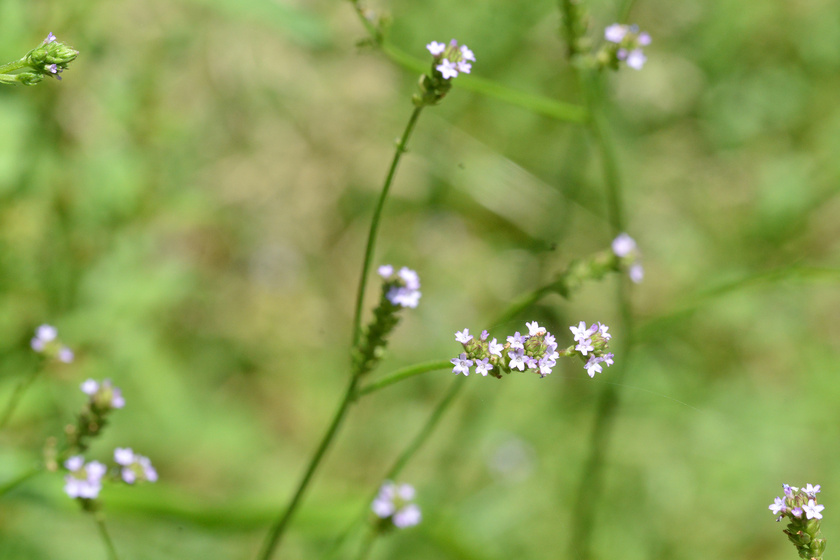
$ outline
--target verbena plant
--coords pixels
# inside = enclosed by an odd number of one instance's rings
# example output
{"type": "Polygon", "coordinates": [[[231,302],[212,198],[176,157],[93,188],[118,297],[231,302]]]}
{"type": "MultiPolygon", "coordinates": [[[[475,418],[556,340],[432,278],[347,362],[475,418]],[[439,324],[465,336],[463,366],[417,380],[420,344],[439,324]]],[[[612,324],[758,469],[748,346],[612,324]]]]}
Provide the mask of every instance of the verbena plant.
{"type": "MultiPolygon", "coordinates": [[[[616,388],[625,374],[621,359],[631,352],[634,328],[630,305],[630,283],[642,281],[641,253],[626,228],[620,175],[604,115],[606,71],[643,70],[651,37],[636,26],[616,22],[593,32],[584,5],[571,0],[560,2],[563,18],[562,35],[585,102],[582,107],[559,104],[552,109],[587,128],[600,152],[607,212],[605,239],[613,242],[598,253],[577,257],[547,285],[521,293],[515,302],[479,327],[479,335],[471,334],[469,325],[454,334],[453,355],[373,377],[395,328],[409,311],[421,304],[420,275],[412,268],[376,262],[379,227],[401,160],[423,112],[457,94],[460,76],[480,67],[480,55],[456,41],[427,43],[430,67],[420,76],[410,115],[395,150],[373,212],[358,279],[349,356],[347,386],[327,428],[289,500],[284,501],[274,523],[268,529],[256,558],[266,560],[275,556],[329,448],[333,445],[348,414],[359,399],[391,385],[431,371],[449,370],[457,376],[450,389],[393,465],[383,469],[382,479],[364,505],[364,511],[336,541],[332,551],[337,556],[353,532],[364,533],[355,557],[366,558],[380,535],[419,524],[423,517],[415,487],[399,480],[403,470],[435,428],[471,375],[501,378],[527,372],[541,378],[550,376],[559,358],[577,360],[588,377],[609,372],[616,384],[607,386],[598,402],[592,441],[578,487],[569,557],[588,559],[607,438],[617,401],[616,388]],[[532,320],[519,327],[521,331],[492,334],[490,330],[526,313],[542,298],[553,293],[568,299],[586,284],[599,281],[611,273],[623,274],[613,301],[620,318],[619,326],[592,322],[545,327],[532,320]],[[381,284],[380,298],[365,322],[365,294],[375,268],[381,284]],[[618,349],[609,348],[614,335],[618,349]]],[[[126,401],[109,380],[81,382],[81,392],[87,396],[75,420],[61,433],[48,438],[41,464],[0,487],[1,495],[44,470],[62,474],[66,494],[93,516],[110,558],[119,557],[106,528],[99,494],[104,483],[137,484],[157,481],[158,475],[150,460],[127,447],[114,448],[111,466],[84,456],[126,401]]],[[[801,489],[785,486],[785,498],[777,498],[770,510],[790,522],[785,531],[803,558],[821,558],[825,545],[819,526],[823,506],[816,503],[817,486],[801,489]]],[[[0,84],[36,85],[47,77],[58,78],[79,53],[50,36],[19,60],[0,67],[0,84]]],[[[27,389],[43,370],[74,360],[73,351],[60,342],[55,328],[46,324],[38,327],[30,346],[43,357],[42,366],[20,382],[1,414],[0,429],[5,429],[27,389]]],[[[388,42],[386,24],[355,1],[352,5],[369,34],[367,43],[401,57],[388,42]]],[[[499,88],[478,80],[470,82],[472,89],[499,92],[499,88]]],[[[529,104],[508,91],[509,99],[529,104]]]]}

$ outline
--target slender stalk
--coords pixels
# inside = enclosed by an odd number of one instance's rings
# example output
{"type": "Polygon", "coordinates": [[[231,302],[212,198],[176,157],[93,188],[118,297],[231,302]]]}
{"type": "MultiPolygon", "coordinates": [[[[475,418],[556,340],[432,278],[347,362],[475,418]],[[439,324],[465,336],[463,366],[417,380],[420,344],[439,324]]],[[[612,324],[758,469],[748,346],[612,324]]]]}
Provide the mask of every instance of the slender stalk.
{"type": "Polygon", "coordinates": [[[353,400],[359,377],[354,375],[351,380],[342,400],[328,429],[324,435],[316,451],[310,460],[308,467],[295,492],[289,504],[270,529],[257,558],[261,560],[268,560],[276,549],[287,526],[294,514],[313,476],[343,421],[349,406],[353,400]]]}
{"type": "Polygon", "coordinates": [[[41,369],[36,369],[18,383],[0,418],[0,430],[6,429],[5,428],[25,392],[38,375],[41,369]]]}
{"type": "MultiPolygon", "coordinates": [[[[267,560],[273,555],[311,480],[342,424],[350,405],[357,397],[356,391],[360,378],[359,371],[353,371],[347,389],[328,429],[311,459],[303,476],[289,504],[270,529],[257,558],[261,560],[267,560]]],[[[361,318],[364,295],[382,212],[401,157],[406,150],[408,140],[418,120],[422,107],[415,107],[401,138],[398,143],[373,215],[364,256],[354,316],[352,349],[358,348],[362,332],[361,318]]]]}
{"type": "Polygon", "coordinates": [[[415,107],[401,138],[399,141],[374,213],[367,241],[357,295],[354,315],[352,347],[356,348],[360,342],[362,331],[362,321],[361,317],[365,290],[375,246],[376,238],[383,208],[401,158],[406,149],[407,142],[415,126],[423,107],[415,107]]]}
{"type": "Polygon", "coordinates": [[[355,397],[356,399],[360,397],[374,392],[398,382],[427,372],[451,368],[452,363],[449,361],[431,361],[406,367],[398,370],[364,386],[357,391],[355,397]]]}
{"type": "MultiPolygon", "coordinates": [[[[444,398],[440,401],[431,414],[424,425],[404,449],[391,467],[381,479],[385,480],[395,480],[399,475],[412,457],[422,446],[432,434],[445,413],[465,384],[460,377],[454,380],[444,398]]],[[[368,514],[368,506],[376,497],[379,490],[378,485],[373,493],[365,503],[359,515],[336,540],[333,544],[326,558],[333,558],[356,527],[362,524],[368,514]]]]}
{"type": "Polygon", "coordinates": [[[364,539],[359,550],[358,554],[356,556],[356,560],[364,560],[368,558],[373,548],[373,546],[378,535],[376,531],[372,529],[370,529],[364,539]]]}
{"type": "Polygon", "coordinates": [[[0,65],[0,74],[6,74],[13,71],[27,67],[27,62],[23,58],[19,60],[0,65]]]}
{"type": "Polygon", "coordinates": [[[0,486],[0,497],[4,496],[4,495],[31,478],[42,472],[43,468],[39,465],[38,467],[34,467],[0,486]]]}
{"type": "MultiPolygon", "coordinates": [[[[626,278],[618,283],[616,302],[620,318],[620,326],[614,331],[622,333],[616,353],[621,358],[610,371],[613,383],[605,384],[600,395],[588,446],[589,452],[582,469],[582,475],[577,488],[577,495],[572,522],[571,534],[576,536],[570,541],[570,558],[586,560],[592,557],[591,548],[595,512],[602,494],[603,471],[611,434],[620,401],[618,390],[624,377],[630,357],[633,337],[633,320],[629,300],[629,291],[626,278]]],[[[592,71],[578,70],[589,116],[588,128],[600,154],[606,194],[609,235],[613,237],[625,230],[621,183],[616,154],[609,137],[602,107],[602,84],[599,75],[592,71]]]]}
{"type": "Polygon", "coordinates": [[[107,551],[109,560],[119,560],[119,558],[114,545],[110,537],[105,524],[104,518],[100,513],[96,513],[94,516],[99,532],[100,536],[104,543],[107,551]]]}

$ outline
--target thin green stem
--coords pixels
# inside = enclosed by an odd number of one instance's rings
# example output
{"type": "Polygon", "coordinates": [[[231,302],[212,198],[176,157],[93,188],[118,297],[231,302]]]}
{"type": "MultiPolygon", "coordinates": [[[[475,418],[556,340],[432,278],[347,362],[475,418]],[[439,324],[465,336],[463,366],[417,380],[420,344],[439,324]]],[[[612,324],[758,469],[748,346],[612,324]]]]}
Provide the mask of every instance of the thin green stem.
{"type": "Polygon", "coordinates": [[[20,400],[25,392],[38,375],[41,369],[36,369],[19,382],[8,402],[0,419],[0,430],[5,429],[20,400]]]}
{"type": "MultiPolygon", "coordinates": [[[[605,384],[599,398],[588,446],[589,452],[582,469],[582,476],[577,488],[577,495],[572,523],[569,558],[588,560],[592,557],[591,546],[595,519],[595,512],[602,494],[603,472],[613,426],[620,402],[618,389],[621,385],[629,362],[633,338],[633,320],[630,306],[627,280],[623,279],[617,284],[616,301],[621,324],[613,332],[622,332],[615,354],[620,358],[610,372],[613,383],[605,384]]],[[[599,74],[592,70],[577,69],[586,104],[587,112],[589,116],[588,127],[600,155],[606,196],[609,233],[612,239],[625,229],[621,183],[616,153],[610,139],[603,111],[603,86],[599,74]]]]}
{"type": "Polygon", "coordinates": [[[364,560],[368,558],[373,548],[373,546],[379,534],[374,530],[370,529],[364,539],[356,556],[356,560],[364,560]]]}
{"type": "Polygon", "coordinates": [[[353,400],[358,382],[358,376],[353,375],[342,400],[328,429],[324,435],[315,453],[310,460],[308,467],[289,504],[270,529],[257,558],[261,560],[268,560],[272,555],[279,544],[282,536],[288,524],[292,518],[312,478],[334,438],[346,415],[349,406],[353,400]]]}
{"type": "Polygon", "coordinates": [[[621,22],[627,22],[635,0],[624,0],[618,12],[618,16],[616,21],[621,22]]]}
{"type": "Polygon", "coordinates": [[[10,72],[24,68],[25,68],[29,65],[26,62],[25,58],[20,59],[20,60],[0,65],[0,74],[7,74],[10,72]]]}
{"type": "MultiPolygon", "coordinates": [[[[463,379],[458,376],[451,385],[449,390],[433,411],[424,425],[402,452],[391,467],[381,479],[385,480],[395,480],[399,475],[412,457],[422,446],[432,434],[445,413],[465,384],[463,379]]],[[[362,524],[368,514],[368,506],[375,498],[379,490],[378,485],[377,488],[365,503],[358,517],[336,540],[333,544],[330,552],[327,557],[333,559],[351,533],[355,532],[355,528],[362,524]]]]}
{"type": "Polygon", "coordinates": [[[369,394],[403,380],[425,373],[438,370],[446,369],[452,366],[451,361],[431,361],[406,367],[384,376],[377,380],[367,384],[356,392],[356,398],[369,394]]]}
{"type": "Polygon", "coordinates": [[[362,332],[362,312],[364,296],[372,258],[375,248],[376,239],[383,209],[400,160],[406,149],[408,140],[415,126],[423,107],[415,107],[401,138],[399,141],[375,209],[367,241],[357,295],[354,315],[352,348],[358,347],[362,332]]]}
{"type": "Polygon", "coordinates": [[[0,486],[0,497],[4,496],[4,495],[31,478],[42,472],[43,469],[40,465],[25,472],[0,486]]]}
{"type": "Polygon", "coordinates": [[[94,516],[99,532],[100,536],[104,543],[107,551],[109,560],[119,560],[119,558],[112,540],[109,535],[104,521],[104,517],[99,513],[95,513],[94,516]]]}

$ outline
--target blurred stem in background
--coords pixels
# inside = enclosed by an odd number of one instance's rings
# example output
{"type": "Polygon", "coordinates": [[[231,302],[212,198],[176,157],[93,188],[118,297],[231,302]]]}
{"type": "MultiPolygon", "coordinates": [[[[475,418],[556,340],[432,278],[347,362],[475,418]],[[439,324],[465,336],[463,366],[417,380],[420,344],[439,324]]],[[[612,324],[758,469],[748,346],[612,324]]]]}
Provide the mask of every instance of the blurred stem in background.
{"type": "MultiPolygon", "coordinates": [[[[313,476],[342,424],[350,404],[357,398],[356,390],[363,370],[356,370],[351,373],[351,379],[333,419],[308,465],[304,475],[287,507],[271,527],[257,558],[263,560],[271,558],[296,510],[313,476]]],[[[370,269],[383,208],[401,158],[406,151],[406,147],[423,107],[418,105],[413,111],[396,149],[373,215],[364,256],[354,316],[352,352],[358,347],[362,336],[362,310],[365,290],[370,269]]]]}
{"type": "MultiPolygon", "coordinates": [[[[623,277],[618,283],[615,297],[621,323],[614,331],[621,332],[620,345],[615,354],[623,358],[612,371],[612,383],[605,385],[600,395],[589,439],[588,455],[582,467],[580,480],[577,486],[577,495],[573,510],[570,546],[568,557],[577,560],[588,560],[591,556],[592,538],[596,512],[602,493],[603,469],[610,442],[610,437],[620,401],[618,390],[624,378],[633,342],[633,320],[630,306],[628,281],[623,277]]],[[[588,117],[586,124],[600,156],[605,189],[609,234],[612,239],[625,230],[621,180],[615,150],[611,141],[605,116],[604,85],[602,75],[599,71],[576,58],[581,55],[577,45],[586,44],[585,36],[587,16],[577,0],[559,0],[564,24],[563,29],[570,59],[580,84],[588,117]]],[[[621,20],[626,19],[634,0],[624,0],[619,12],[621,20]]]]}
{"type": "Polygon", "coordinates": [[[107,530],[104,520],[104,516],[98,511],[94,516],[100,535],[107,550],[109,560],[119,560],[119,558],[114,545],[107,530]]]}
{"type": "Polygon", "coordinates": [[[40,368],[36,368],[35,370],[27,374],[18,384],[15,388],[13,393],[8,402],[0,418],[0,430],[4,430],[25,392],[37,377],[40,372],[40,368]]]}

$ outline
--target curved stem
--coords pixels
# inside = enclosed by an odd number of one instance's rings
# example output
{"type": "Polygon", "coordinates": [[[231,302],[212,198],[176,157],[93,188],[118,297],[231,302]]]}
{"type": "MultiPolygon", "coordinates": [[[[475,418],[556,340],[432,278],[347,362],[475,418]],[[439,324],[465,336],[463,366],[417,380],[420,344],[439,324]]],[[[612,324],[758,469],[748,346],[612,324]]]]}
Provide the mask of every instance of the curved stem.
{"type": "Polygon", "coordinates": [[[308,467],[295,493],[286,509],[272,526],[257,557],[260,560],[265,560],[269,559],[279,544],[281,538],[288,524],[296,510],[302,498],[304,493],[328,448],[332,442],[345,416],[348,408],[353,399],[358,381],[358,376],[354,376],[350,382],[342,400],[328,429],[324,435],[315,453],[310,460],[308,467]]]}
{"type": "Polygon", "coordinates": [[[433,361],[406,367],[398,370],[366,385],[357,391],[355,397],[357,399],[362,396],[366,395],[408,378],[432,371],[447,369],[452,365],[450,361],[433,361]]]}
{"type": "Polygon", "coordinates": [[[94,514],[94,515],[100,535],[105,545],[108,555],[109,560],[119,560],[116,550],[105,525],[104,518],[100,513],[94,514]]]}
{"type": "Polygon", "coordinates": [[[42,467],[38,466],[39,467],[34,467],[6,483],[0,485],[0,497],[4,496],[4,495],[31,478],[43,471],[42,467]]]}
{"type": "Polygon", "coordinates": [[[35,369],[35,370],[18,383],[0,419],[0,430],[4,429],[9,421],[25,391],[35,379],[40,371],[39,369],[35,369]]]}
{"type": "Polygon", "coordinates": [[[362,330],[362,321],[361,316],[365,290],[371,262],[375,246],[376,238],[383,208],[399,163],[402,155],[406,150],[406,145],[420,115],[423,107],[415,107],[413,112],[398,144],[381,193],[375,209],[368,237],[356,300],[354,316],[352,347],[356,348],[360,341],[362,330]]]}
{"type": "Polygon", "coordinates": [[[0,74],[6,74],[10,72],[24,68],[28,66],[24,58],[20,59],[20,60],[0,65],[0,74]]]}

